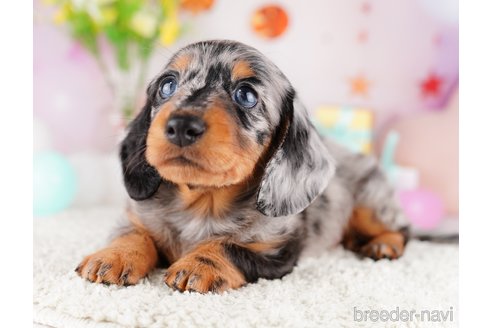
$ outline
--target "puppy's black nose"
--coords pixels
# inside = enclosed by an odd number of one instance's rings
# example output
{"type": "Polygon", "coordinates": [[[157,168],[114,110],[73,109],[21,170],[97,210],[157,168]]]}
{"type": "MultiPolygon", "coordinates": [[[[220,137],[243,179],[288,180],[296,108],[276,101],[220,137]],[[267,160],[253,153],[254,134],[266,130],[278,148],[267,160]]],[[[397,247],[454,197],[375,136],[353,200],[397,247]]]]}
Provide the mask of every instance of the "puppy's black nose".
{"type": "Polygon", "coordinates": [[[202,136],[206,129],[204,121],[200,118],[192,115],[180,116],[177,115],[170,118],[167,123],[165,130],[166,138],[172,143],[180,147],[184,147],[192,144],[202,136]]]}

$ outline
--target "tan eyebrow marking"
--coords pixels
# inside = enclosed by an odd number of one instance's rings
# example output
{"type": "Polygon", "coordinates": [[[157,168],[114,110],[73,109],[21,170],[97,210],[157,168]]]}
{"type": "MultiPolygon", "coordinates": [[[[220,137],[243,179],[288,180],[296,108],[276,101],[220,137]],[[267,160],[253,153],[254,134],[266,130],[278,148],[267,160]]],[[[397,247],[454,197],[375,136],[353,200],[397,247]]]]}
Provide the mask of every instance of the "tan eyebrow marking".
{"type": "Polygon", "coordinates": [[[186,70],[188,67],[192,59],[190,55],[182,55],[177,58],[171,63],[170,67],[182,72],[186,70]]]}
{"type": "Polygon", "coordinates": [[[243,60],[239,60],[234,66],[232,70],[232,79],[234,80],[238,80],[246,78],[255,76],[254,72],[251,68],[248,62],[243,60]]]}

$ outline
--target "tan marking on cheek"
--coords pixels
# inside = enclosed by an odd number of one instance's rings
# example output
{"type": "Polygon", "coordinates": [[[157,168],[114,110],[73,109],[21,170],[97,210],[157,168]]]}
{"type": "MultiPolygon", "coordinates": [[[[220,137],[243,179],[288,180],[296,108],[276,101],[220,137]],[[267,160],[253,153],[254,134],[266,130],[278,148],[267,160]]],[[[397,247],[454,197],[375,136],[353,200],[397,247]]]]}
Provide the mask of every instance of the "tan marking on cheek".
{"type": "Polygon", "coordinates": [[[191,62],[192,57],[190,56],[192,55],[181,55],[172,62],[169,66],[169,67],[181,72],[187,71],[186,70],[191,62]]]}
{"type": "Polygon", "coordinates": [[[237,136],[240,134],[239,128],[236,123],[222,107],[217,107],[206,112],[204,119],[207,123],[210,129],[205,137],[202,147],[202,153],[204,157],[214,160],[210,163],[211,170],[216,171],[216,168],[225,167],[229,169],[223,175],[224,182],[220,185],[228,185],[241,182],[248,178],[252,173],[262,153],[263,148],[252,141],[246,140],[239,141],[237,136]]]}
{"type": "Polygon", "coordinates": [[[245,78],[256,76],[254,72],[247,61],[241,60],[236,63],[235,64],[233,68],[231,73],[233,81],[234,80],[246,79],[245,78]]]}

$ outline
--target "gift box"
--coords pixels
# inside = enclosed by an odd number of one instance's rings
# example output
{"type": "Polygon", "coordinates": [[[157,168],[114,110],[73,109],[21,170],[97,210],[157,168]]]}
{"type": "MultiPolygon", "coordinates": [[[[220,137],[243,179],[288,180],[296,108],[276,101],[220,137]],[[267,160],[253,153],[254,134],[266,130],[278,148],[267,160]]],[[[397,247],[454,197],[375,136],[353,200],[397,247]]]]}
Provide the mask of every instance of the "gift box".
{"type": "Polygon", "coordinates": [[[345,146],[355,152],[359,152],[367,154],[371,153],[373,148],[373,123],[374,119],[373,114],[369,109],[357,107],[337,106],[324,106],[317,109],[314,116],[314,123],[321,135],[328,137],[345,146]]]}

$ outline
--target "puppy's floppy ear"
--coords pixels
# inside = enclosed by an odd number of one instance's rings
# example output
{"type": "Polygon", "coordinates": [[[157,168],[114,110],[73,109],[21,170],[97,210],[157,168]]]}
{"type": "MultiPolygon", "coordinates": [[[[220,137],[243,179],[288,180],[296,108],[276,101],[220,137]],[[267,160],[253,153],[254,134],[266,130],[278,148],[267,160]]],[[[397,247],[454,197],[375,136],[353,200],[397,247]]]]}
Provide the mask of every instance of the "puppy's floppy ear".
{"type": "Polygon", "coordinates": [[[151,119],[151,105],[149,100],[135,119],[130,123],[127,135],[121,144],[120,149],[120,158],[122,166],[124,181],[126,189],[130,197],[135,200],[142,200],[150,198],[157,190],[161,182],[161,178],[156,169],[149,164],[145,157],[146,141],[151,119]]]}
{"type": "Polygon", "coordinates": [[[274,138],[278,139],[276,147],[265,169],[257,196],[257,209],[266,216],[276,217],[297,214],[306,208],[319,194],[323,192],[335,171],[335,162],[328,152],[315,128],[309,120],[307,111],[296,98],[293,89],[283,100],[281,124],[283,128],[274,138]]]}

